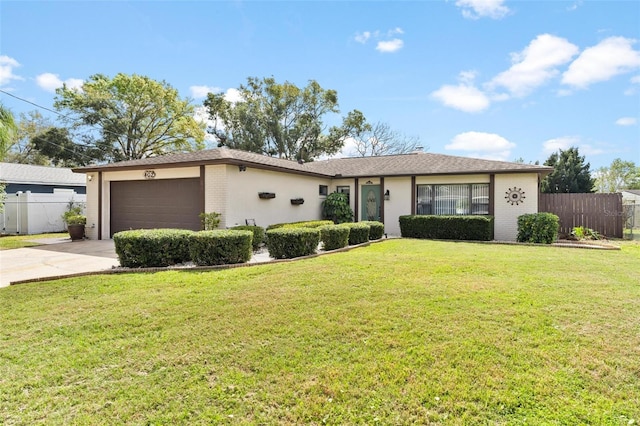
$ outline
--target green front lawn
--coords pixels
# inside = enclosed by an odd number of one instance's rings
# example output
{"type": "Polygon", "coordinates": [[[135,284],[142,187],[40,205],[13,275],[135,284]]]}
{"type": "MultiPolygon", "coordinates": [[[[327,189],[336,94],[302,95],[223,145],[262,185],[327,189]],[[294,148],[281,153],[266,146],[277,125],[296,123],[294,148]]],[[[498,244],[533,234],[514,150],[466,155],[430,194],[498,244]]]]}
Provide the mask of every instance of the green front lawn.
{"type": "Polygon", "coordinates": [[[640,422],[640,245],[626,244],[618,251],[405,240],[391,240],[354,250],[300,261],[210,272],[169,272],[86,277],[0,289],[0,417],[7,424],[345,424],[632,424],[640,422]]]}
{"type": "Polygon", "coordinates": [[[0,250],[4,250],[28,247],[32,247],[37,246],[42,244],[35,242],[31,240],[41,239],[54,238],[68,238],[69,234],[66,232],[61,233],[53,233],[29,235],[9,235],[0,237],[0,250]]]}

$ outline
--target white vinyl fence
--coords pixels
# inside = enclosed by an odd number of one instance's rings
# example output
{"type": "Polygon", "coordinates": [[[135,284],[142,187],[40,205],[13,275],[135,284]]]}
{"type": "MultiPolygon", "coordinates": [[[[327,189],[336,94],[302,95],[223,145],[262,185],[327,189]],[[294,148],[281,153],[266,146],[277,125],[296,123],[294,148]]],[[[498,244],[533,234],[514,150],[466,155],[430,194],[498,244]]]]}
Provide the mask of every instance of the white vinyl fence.
{"type": "Polygon", "coordinates": [[[63,213],[68,210],[72,203],[84,207],[86,202],[86,194],[77,194],[73,189],[54,189],[54,193],[33,193],[29,191],[24,192],[20,191],[13,194],[7,194],[4,203],[4,209],[0,216],[0,224],[3,234],[37,234],[51,232],[62,232],[66,230],[62,217],[63,213]]]}

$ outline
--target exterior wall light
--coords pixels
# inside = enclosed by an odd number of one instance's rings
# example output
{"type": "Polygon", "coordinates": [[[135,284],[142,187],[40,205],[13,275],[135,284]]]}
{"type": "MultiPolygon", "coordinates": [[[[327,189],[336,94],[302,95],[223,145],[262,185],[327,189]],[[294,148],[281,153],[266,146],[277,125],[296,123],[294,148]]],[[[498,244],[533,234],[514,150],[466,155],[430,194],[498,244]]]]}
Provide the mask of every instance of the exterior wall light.
{"type": "Polygon", "coordinates": [[[389,200],[390,198],[390,192],[388,188],[384,194],[384,198],[385,200],[389,200]]]}
{"type": "Polygon", "coordinates": [[[239,167],[239,172],[243,172],[246,171],[246,165],[241,165],[237,166],[239,167]]]}
{"type": "Polygon", "coordinates": [[[90,183],[93,179],[93,176],[94,175],[91,174],[87,175],[87,178],[90,183]]]}

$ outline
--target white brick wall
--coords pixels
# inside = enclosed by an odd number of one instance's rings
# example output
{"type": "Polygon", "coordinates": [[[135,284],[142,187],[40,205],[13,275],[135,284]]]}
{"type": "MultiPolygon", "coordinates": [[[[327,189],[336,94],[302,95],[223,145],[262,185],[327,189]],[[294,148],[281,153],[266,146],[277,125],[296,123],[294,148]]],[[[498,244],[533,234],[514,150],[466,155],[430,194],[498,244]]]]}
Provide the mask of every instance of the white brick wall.
{"type": "Polygon", "coordinates": [[[228,195],[229,197],[228,186],[227,169],[232,166],[222,165],[205,166],[205,212],[209,213],[216,212],[221,214],[221,221],[219,226],[226,229],[228,221],[228,195]]]}
{"type": "Polygon", "coordinates": [[[495,240],[502,241],[515,241],[517,237],[517,219],[521,214],[538,213],[538,179],[537,174],[496,174],[495,181],[494,213],[495,215],[494,236],[495,240]],[[523,190],[525,199],[521,203],[512,205],[505,197],[508,191],[514,187],[523,190]]]}

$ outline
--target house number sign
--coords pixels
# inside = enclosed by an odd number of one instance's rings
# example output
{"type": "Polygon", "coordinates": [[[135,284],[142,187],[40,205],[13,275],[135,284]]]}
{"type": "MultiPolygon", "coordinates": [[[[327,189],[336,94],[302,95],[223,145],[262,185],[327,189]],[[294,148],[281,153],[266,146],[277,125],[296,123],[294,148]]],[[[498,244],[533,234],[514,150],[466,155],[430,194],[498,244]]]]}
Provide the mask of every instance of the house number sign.
{"type": "Polygon", "coordinates": [[[156,176],[156,172],[152,170],[148,170],[144,171],[144,178],[147,179],[154,179],[156,176]]]}

